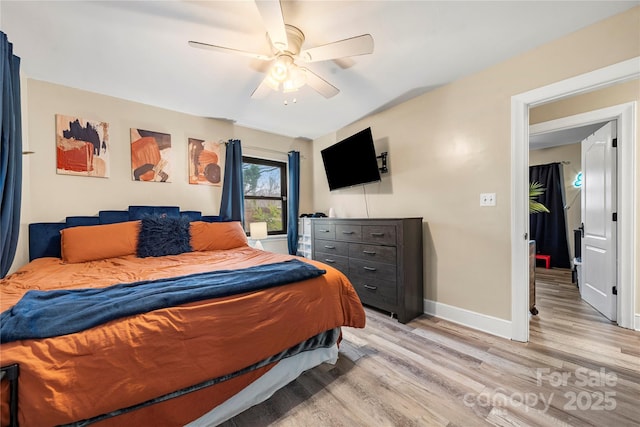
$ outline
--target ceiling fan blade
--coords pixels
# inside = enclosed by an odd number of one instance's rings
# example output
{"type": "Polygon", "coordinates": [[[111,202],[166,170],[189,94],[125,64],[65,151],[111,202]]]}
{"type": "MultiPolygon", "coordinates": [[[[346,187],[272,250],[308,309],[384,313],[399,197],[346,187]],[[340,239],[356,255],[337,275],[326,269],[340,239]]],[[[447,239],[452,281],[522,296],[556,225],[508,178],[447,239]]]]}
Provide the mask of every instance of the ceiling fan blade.
{"type": "Polygon", "coordinates": [[[273,91],[273,89],[266,83],[267,77],[265,77],[256,88],[252,94],[251,93],[251,98],[256,99],[260,99],[266,97],[269,93],[273,91]]]}
{"type": "Polygon", "coordinates": [[[266,28],[269,37],[273,44],[277,49],[283,51],[288,49],[288,41],[281,5],[279,0],[256,0],[255,2],[266,28]]]}
{"type": "Polygon", "coordinates": [[[336,95],[340,92],[337,88],[325,80],[321,77],[306,68],[301,68],[306,74],[306,84],[315,90],[326,98],[330,98],[336,95]]]}
{"type": "Polygon", "coordinates": [[[200,42],[194,41],[189,41],[188,44],[192,47],[210,50],[230,54],[236,54],[253,58],[261,60],[270,60],[274,58],[267,55],[256,53],[244,51],[236,49],[218,46],[200,42]]]}
{"type": "Polygon", "coordinates": [[[304,50],[300,54],[300,58],[306,62],[314,62],[368,54],[372,53],[374,48],[373,37],[369,34],[366,34],[358,36],[304,50]]]}

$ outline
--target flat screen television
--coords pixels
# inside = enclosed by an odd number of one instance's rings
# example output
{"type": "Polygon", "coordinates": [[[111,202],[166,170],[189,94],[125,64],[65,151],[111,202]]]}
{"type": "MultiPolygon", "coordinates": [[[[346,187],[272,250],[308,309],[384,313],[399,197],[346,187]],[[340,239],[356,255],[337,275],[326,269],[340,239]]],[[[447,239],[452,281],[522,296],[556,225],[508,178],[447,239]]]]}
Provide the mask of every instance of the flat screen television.
{"type": "Polygon", "coordinates": [[[330,190],[332,191],[338,189],[371,182],[380,181],[380,173],[375,151],[371,130],[369,127],[359,132],[338,142],[333,145],[321,150],[321,153],[330,190]]]}

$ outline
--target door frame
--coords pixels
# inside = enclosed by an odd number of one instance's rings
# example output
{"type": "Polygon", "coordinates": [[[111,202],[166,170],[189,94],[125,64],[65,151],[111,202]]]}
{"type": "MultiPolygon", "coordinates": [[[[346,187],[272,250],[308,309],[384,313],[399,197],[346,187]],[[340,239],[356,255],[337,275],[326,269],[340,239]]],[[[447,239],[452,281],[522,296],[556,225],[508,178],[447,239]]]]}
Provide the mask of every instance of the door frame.
{"type": "MultiPolygon", "coordinates": [[[[512,262],[511,277],[511,308],[512,340],[526,342],[529,338],[529,260],[528,251],[529,229],[528,195],[529,139],[529,108],[640,78],[640,56],[631,59],[513,96],[511,100],[511,253],[512,262]]],[[[636,229],[636,164],[635,159],[637,106],[635,101],[621,106],[609,107],[598,111],[606,110],[618,120],[618,136],[623,142],[618,149],[618,213],[618,285],[625,298],[618,299],[618,324],[623,327],[634,329],[635,305],[635,285],[637,281],[637,269],[635,265],[636,229]]],[[[592,120],[605,121],[607,117],[592,120]]],[[[564,123],[565,128],[575,126],[564,123]]]]}

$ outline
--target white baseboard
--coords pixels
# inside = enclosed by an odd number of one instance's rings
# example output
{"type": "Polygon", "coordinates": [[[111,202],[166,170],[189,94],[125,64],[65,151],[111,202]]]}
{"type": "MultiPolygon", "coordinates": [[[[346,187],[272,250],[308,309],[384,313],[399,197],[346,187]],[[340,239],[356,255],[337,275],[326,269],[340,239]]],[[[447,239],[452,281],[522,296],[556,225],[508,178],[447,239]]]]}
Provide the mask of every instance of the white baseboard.
{"type": "MultiPolygon", "coordinates": [[[[482,314],[457,307],[425,299],[424,302],[424,313],[441,318],[448,321],[504,338],[511,339],[512,331],[512,322],[506,320],[482,314]]],[[[636,325],[638,325],[638,316],[636,319],[636,325]]]]}
{"type": "MultiPolygon", "coordinates": [[[[424,299],[424,313],[471,328],[505,338],[511,339],[512,325],[510,321],[486,315],[449,305],[424,299]]],[[[634,317],[634,329],[640,332],[640,314],[636,313],[634,317]]]]}

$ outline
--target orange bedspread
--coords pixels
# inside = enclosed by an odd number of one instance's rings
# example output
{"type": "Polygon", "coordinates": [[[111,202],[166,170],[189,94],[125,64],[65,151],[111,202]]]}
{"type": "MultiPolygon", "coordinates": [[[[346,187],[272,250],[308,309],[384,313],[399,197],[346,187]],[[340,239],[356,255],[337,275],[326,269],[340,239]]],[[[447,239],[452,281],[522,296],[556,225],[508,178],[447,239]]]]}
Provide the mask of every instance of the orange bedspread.
{"type": "MultiPolygon", "coordinates": [[[[327,270],[327,274],[311,280],[224,298],[207,300],[121,319],[79,333],[53,338],[12,342],[0,346],[0,364],[20,363],[19,420],[22,426],[46,426],[73,422],[132,405],[213,378],[234,372],[284,350],[323,331],[340,326],[364,327],[365,315],[360,300],[346,277],[330,266],[305,260],[327,270]]],[[[58,289],[94,287],[224,269],[233,269],[282,261],[292,257],[257,250],[247,247],[223,251],[193,252],[156,258],[123,257],[77,264],[64,264],[55,257],[35,260],[0,282],[2,311],[11,307],[29,289],[58,289]]],[[[191,418],[199,417],[206,409],[202,409],[191,418]]]]}

